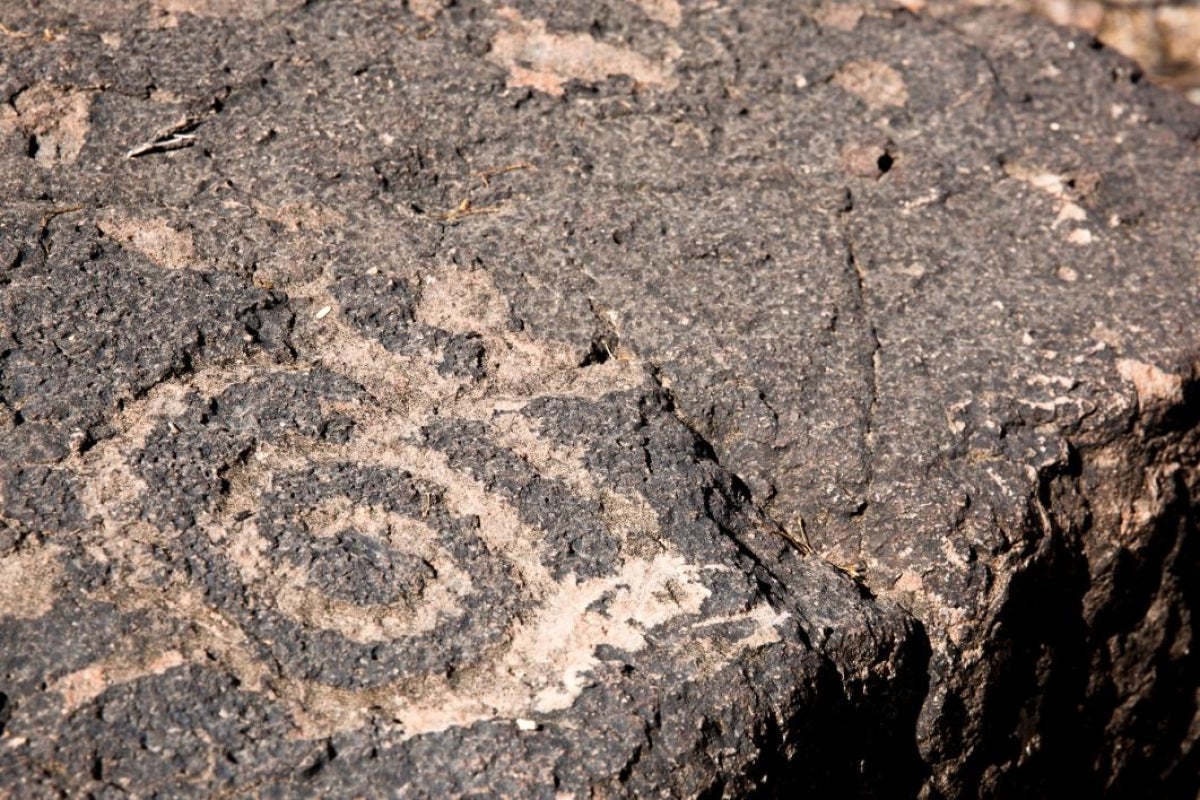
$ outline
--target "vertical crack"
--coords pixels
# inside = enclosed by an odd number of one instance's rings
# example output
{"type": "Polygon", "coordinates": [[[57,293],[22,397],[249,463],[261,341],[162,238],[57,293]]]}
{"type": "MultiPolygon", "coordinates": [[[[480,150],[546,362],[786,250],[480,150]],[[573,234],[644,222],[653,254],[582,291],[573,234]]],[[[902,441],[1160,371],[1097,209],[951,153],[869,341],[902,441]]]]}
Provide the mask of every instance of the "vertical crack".
{"type": "Polygon", "coordinates": [[[865,427],[862,440],[866,456],[865,474],[864,478],[866,495],[862,506],[854,515],[859,518],[858,557],[862,559],[864,544],[861,517],[870,503],[875,470],[875,449],[874,445],[875,423],[878,406],[878,373],[881,345],[866,301],[865,274],[855,252],[853,240],[847,234],[844,240],[847,262],[853,281],[855,299],[866,337],[870,344],[869,360],[866,364],[868,401],[866,410],[865,427]]]}

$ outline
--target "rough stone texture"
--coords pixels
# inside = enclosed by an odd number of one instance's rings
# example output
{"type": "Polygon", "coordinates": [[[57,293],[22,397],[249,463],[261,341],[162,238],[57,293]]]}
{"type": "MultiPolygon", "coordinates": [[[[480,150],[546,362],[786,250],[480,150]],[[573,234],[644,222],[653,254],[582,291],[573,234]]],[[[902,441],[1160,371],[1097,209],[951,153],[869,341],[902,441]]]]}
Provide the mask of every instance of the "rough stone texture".
{"type": "Polygon", "coordinates": [[[575,795],[1060,796],[1195,796],[1200,768],[1195,588],[1200,280],[1200,112],[1136,79],[1132,65],[1076,36],[989,10],[932,20],[890,6],[621,2],[239,4],[212,0],[64,2],[6,8],[0,52],[0,441],[0,788],[13,795],[261,795],[575,795]]]}
{"type": "MultiPolygon", "coordinates": [[[[207,796],[218,791],[317,795],[371,793],[386,785],[427,797],[482,791],[526,796],[557,791],[750,792],[763,781],[827,791],[842,785],[873,795],[890,781],[918,781],[911,727],[920,703],[927,648],[899,609],[874,605],[853,582],[814,557],[802,557],[750,503],[744,485],[717,465],[707,444],[677,418],[672,400],[644,364],[628,356],[582,366],[569,348],[515,329],[507,305],[481,269],[421,265],[418,273],[347,232],[342,256],[301,289],[263,291],[235,273],[192,266],[176,275],[88,224],[74,223],[25,241],[7,277],[5,315],[6,481],[0,635],[4,700],[3,787],[16,794],[134,792],[207,796]],[[367,270],[366,281],[333,275],[351,268],[367,270]]],[[[279,258],[299,258],[321,243],[300,231],[280,237],[279,258]]]]}
{"type": "Polygon", "coordinates": [[[1066,0],[1003,0],[1007,4],[1036,13],[1058,24],[1076,26],[1096,35],[1100,41],[1138,62],[1155,82],[1183,91],[1191,102],[1200,104],[1200,2],[1193,0],[1066,0]]]}

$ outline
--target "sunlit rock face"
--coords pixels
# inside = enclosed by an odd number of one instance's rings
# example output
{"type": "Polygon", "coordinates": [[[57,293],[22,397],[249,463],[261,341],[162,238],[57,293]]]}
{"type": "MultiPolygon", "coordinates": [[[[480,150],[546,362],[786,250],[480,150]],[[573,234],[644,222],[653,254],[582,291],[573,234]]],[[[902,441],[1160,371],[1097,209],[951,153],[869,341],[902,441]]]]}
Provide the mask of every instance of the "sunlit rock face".
{"type": "Polygon", "coordinates": [[[918,8],[650,2],[397,4],[59,3],[13,12],[0,41],[0,788],[17,796],[47,793],[410,795],[924,796],[1131,795],[1150,782],[1170,797],[1196,795],[1194,614],[1198,269],[1196,111],[1087,39],[984,9],[935,18],[918,8]]]}

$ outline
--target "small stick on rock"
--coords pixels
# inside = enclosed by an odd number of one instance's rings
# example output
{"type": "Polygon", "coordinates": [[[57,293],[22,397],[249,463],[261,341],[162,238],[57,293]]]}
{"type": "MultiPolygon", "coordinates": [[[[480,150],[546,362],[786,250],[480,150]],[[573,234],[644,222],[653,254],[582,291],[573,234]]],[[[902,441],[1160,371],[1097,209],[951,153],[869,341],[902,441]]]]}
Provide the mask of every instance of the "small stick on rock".
{"type": "Polygon", "coordinates": [[[481,180],[485,187],[490,186],[490,178],[503,174],[515,171],[527,169],[537,169],[534,164],[527,162],[519,162],[503,166],[490,168],[472,174],[481,180]]]}

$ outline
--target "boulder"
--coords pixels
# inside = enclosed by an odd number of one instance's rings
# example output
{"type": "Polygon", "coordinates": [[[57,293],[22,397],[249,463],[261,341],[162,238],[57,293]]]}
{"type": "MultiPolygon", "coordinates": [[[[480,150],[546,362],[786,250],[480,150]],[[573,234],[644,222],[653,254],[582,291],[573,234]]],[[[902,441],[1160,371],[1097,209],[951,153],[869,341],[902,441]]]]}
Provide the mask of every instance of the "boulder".
{"type": "Polygon", "coordinates": [[[1139,71],[1093,41],[1007,12],[977,9],[935,18],[884,3],[551,2],[267,3],[185,0],[92,4],[63,0],[12,12],[0,41],[0,788],[16,796],[138,794],[634,796],[1135,796],[1194,797],[1200,786],[1196,593],[1200,346],[1200,109],[1141,81],[1139,71]]]}

